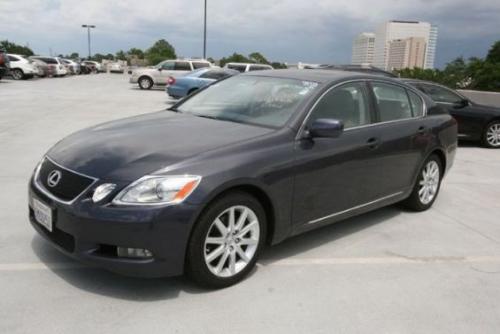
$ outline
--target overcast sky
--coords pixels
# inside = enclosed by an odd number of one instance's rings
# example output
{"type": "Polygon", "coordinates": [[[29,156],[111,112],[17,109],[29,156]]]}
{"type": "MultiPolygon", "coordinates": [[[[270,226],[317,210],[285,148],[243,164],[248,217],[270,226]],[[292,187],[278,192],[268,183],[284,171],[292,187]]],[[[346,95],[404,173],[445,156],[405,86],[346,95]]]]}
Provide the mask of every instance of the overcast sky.
{"type": "MultiPolygon", "coordinates": [[[[291,63],[295,62],[350,63],[353,36],[364,31],[374,31],[377,25],[387,20],[400,19],[427,21],[439,26],[436,66],[440,67],[457,56],[484,56],[492,43],[500,38],[500,0],[317,0],[313,1],[275,0],[208,0],[208,56],[219,58],[234,52],[246,54],[255,51],[262,52],[268,59],[291,63]]],[[[87,55],[87,35],[81,24],[95,24],[98,28],[92,31],[93,53],[114,53],[120,49],[127,50],[133,47],[146,48],[162,37],[173,44],[179,56],[202,56],[203,30],[203,0],[0,0],[0,38],[23,44],[28,44],[38,54],[48,54],[50,47],[55,54],[77,52],[81,55],[87,55]]]]}

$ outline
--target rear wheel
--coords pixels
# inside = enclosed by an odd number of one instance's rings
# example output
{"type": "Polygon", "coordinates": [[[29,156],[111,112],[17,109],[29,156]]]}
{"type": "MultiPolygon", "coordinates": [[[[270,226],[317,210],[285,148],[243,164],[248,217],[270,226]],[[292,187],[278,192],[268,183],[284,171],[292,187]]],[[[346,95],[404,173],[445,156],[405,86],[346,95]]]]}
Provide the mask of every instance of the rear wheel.
{"type": "Polygon", "coordinates": [[[12,69],[11,72],[12,78],[15,80],[22,80],[24,78],[24,74],[22,70],[20,69],[12,69]]]}
{"type": "Polygon", "coordinates": [[[138,81],[139,86],[141,89],[145,89],[148,90],[152,88],[153,84],[153,82],[151,78],[147,77],[143,76],[145,77],[140,77],[138,81]]]}
{"type": "Polygon", "coordinates": [[[494,121],[487,126],[483,135],[483,145],[489,148],[500,148],[500,121],[494,121]]]}
{"type": "Polygon", "coordinates": [[[441,182],[443,174],[443,169],[441,161],[437,155],[433,154],[426,161],[420,171],[415,185],[409,198],[404,201],[403,205],[409,209],[416,211],[424,211],[430,208],[436,199],[439,192],[441,182]]]}
{"type": "Polygon", "coordinates": [[[188,247],[186,262],[186,272],[194,281],[203,286],[211,288],[222,288],[230,286],[242,280],[254,267],[264,243],[266,235],[266,217],[263,207],[257,199],[243,192],[232,192],[214,201],[200,217],[193,231],[188,247]]]}

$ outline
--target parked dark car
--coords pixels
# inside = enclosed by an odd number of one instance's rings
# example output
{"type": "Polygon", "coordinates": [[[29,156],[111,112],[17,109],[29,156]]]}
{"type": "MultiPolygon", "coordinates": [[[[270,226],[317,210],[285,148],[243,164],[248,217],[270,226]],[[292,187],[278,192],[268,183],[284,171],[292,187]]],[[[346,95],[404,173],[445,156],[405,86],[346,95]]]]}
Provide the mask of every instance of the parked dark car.
{"type": "Polygon", "coordinates": [[[90,74],[94,72],[95,70],[95,65],[91,64],[92,65],[89,65],[82,61],[83,62],[79,62],[80,66],[80,74],[90,74]]]}
{"type": "Polygon", "coordinates": [[[452,116],[458,121],[458,135],[460,139],[481,142],[485,147],[492,148],[500,148],[500,108],[491,106],[482,105],[472,101],[456,91],[444,86],[435,83],[417,80],[403,79],[403,81],[417,88],[431,97],[433,101],[447,109],[452,116]]]}
{"type": "Polygon", "coordinates": [[[1,79],[9,73],[9,59],[7,55],[7,53],[4,49],[0,48],[0,79],[1,79]]]}
{"type": "Polygon", "coordinates": [[[193,71],[183,76],[177,77],[171,77],[167,79],[166,93],[173,98],[182,98],[214,82],[240,73],[241,72],[234,70],[208,67],[193,71]]]}
{"type": "Polygon", "coordinates": [[[36,167],[29,186],[29,217],[34,228],[61,251],[79,260],[123,274],[147,277],[179,275],[185,272],[198,283],[212,287],[224,287],[242,280],[254,266],[265,243],[276,244],[291,236],[398,202],[418,212],[430,208],[437,196],[443,176],[453,163],[457,144],[456,121],[417,89],[393,79],[341,71],[309,70],[277,70],[241,74],[218,82],[186,98],[166,111],[115,121],[77,132],[56,144],[36,167]]]}

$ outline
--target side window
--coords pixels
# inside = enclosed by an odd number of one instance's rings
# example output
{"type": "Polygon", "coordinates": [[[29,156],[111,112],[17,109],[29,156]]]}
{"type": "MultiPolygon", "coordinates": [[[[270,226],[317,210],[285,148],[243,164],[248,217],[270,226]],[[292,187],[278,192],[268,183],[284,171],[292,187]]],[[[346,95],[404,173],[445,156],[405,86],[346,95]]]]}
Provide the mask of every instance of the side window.
{"type": "Polygon", "coordinates": [[[13,62],[18,61],[20,60],[16,57],[8,55],[10,56],[8,56],[9,60],[9,61],[13,62]]]}
{"type": "Polygon", "coordinates": [[[419,117],[423,116],[423,101],[421,97],[420,97],[415,93],[411,91],[407,90],[410,100],[410,102],[414,117],[419,117]]]}
{"type": "Polygon", "coordinates": [[[174,70],[175,64],[174,62],[166,62],[162,64],[161,67],[164,70],[174,70]]]}
{"type": "Polygon", "coordinates": [[[317,103],[308,120],[308,126],[318,119],[325,118],[341,120],[344,124],[345,129],[350,128],[371,123],[370,112],[367,101],[364,84],[360,83],[350,83],[333,89],[327,92],[317,103]]]}
{"type": "Polygon", "coordinates": [[[383,122],[402,119],[407,119],[412,117],[412,111],[407,93],[405,89],[396,85],[374,82],[372,84],[373,90],[380,115],[380,121],[383,122]]]}
{"type": "Polygon", "coordinates": [[[194,69],[198,69],[203,68],[210,67],[210,64],[205,62],[192,62],[193,67],[194,69]]]}
{"type": "Polygon", "coordinates": [[[266,66],[258,65],[250,65],[249,70],[250,71],[267,70],[271,69],[270,68],[266,66]]]}
{"type": "Polygon", "coordinates": [[[449,90],[448,89],[433,85],[421,84],[423,85],[421,85],[427,94],[436,102],[448,103],[452,103],[453,104],[461,101],[462,97],[449,90]]]}
{"type": "Polygon", "coordinates": [[[241,65],[233,64],[229,64],[231,65],[227,65],[227,68],[234,70],[236,70],[242,73],[246,71],[246,65],[241,65]]]}
{"type": "Polygon", "coordinates": [[[221,71],[208,71],[206,72],[199,77],[201,78],[218,80],[228,75],[225,72],[221,71]]]}
{"type": "Polygon", "coordinates": [[[175,62],[175,65],[174,70],[185,71],[191,71],[191,67],[189,62],[175,62]]]}

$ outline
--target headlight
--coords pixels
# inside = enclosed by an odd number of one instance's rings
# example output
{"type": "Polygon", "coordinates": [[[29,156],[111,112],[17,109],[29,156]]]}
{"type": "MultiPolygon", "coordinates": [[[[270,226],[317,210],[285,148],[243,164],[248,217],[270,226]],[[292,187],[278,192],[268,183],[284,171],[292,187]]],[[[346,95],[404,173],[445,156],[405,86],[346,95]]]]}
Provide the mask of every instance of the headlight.
{"type": "Polygon", "coordinates": [[[201,176],[184,175],[186,176],[146,176],[134,182],[119,193],[113,201],[114,204],[123,205],[149,205],[176,204],[185,200],[195,189],[201,180],[201,176]]]}
{"type": "Polygon", "coordinates": [[[102,200],[112,192],[116,187],[116,184],[106,183],[97,187],[94,192],[92,198],[93,202],[96,203],[102,200]]]}

